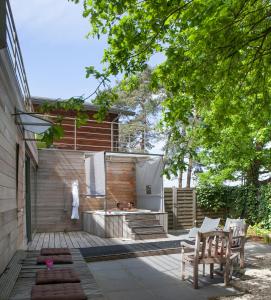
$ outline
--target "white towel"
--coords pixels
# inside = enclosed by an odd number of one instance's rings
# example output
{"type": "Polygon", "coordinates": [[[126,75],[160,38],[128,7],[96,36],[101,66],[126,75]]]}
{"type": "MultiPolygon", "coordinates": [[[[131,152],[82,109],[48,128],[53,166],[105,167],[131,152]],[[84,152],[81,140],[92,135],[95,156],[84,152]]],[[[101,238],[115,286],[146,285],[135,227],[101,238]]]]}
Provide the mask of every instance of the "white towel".
{"type": "Polygon", "coordinates": [[[77,180],[72,183],[72,196],[73,200],[72,205],[72,212],[71,219],[79,219],[79,210],[78,212],[79,204],[79,197],[78,184],[78,180],[77,180]]]}

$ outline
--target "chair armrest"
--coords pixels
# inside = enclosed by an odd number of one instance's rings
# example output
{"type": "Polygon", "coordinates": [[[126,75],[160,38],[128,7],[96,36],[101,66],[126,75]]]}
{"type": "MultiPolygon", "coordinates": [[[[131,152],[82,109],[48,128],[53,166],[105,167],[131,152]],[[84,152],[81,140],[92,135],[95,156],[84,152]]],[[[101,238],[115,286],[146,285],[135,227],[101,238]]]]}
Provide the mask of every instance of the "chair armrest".
{"type": "Polygon", "coordinates": [[[193,249],[195,248],[195,244],[191,244],[184,241],[181,241],[180,243],[181,247],[193,249]]]}
{"type": "Polygon", "coordinates": [[[235,239],[246,239],[246,236],[244,235],[238,235],[240,236],[236,236],[232,237],[233,241],[235,239]]]}
{"type": "Polygon", "coordinates": [[[182,254],[186,252],[191,252],[192,249],[194,252],[195,247],[195,244],[191,244],[186,242],[187,241],[181,241],[180,244],[181,248],[181,252],[182,254]],[[185,251],[185,249],[190,249],[187,251],[185,251]]]}

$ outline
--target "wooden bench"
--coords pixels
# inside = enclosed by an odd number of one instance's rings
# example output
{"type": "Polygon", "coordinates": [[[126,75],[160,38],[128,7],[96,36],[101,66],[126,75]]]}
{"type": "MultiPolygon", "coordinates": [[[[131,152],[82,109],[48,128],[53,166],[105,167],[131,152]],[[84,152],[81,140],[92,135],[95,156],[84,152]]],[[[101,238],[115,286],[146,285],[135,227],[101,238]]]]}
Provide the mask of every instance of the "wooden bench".
{"type": "Polygon", "coordinates": [[[15,254],[11,260],[3,273],[0,278],[0,299],[3,300],[9,299],[11,293],[16,282],[22,267],[22,263],[23,261],[26,257],[26,252],[22,250],[18,250],[15,254]]]}

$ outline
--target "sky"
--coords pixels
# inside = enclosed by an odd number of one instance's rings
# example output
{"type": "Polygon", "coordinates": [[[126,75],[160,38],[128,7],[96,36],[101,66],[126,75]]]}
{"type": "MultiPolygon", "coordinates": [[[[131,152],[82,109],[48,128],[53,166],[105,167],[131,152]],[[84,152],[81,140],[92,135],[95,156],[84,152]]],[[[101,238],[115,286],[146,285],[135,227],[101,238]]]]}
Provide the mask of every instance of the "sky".
{"type": "MultiPolygon", "coordinates": [[[[93,92],[97,85],[97,81],[93,78],[85,78],[85,67],[92,65],[101,70],[100,61],[103,55],[103,51],[106,47],[106,37],[103,37],[99,40],[85,37],[90,29],[89,21],[82,16],[83,9],[82,4],[77,4],[72,3],[67,0],[10,0],[13,14],[18,34],[31,95],[52,98],[60,98],[65,99],[75,96],[87,96],[93,92]]],[[[163,61],[163,55],[155,55],[149,62],[150,66],[155,66],[163,61]]],[[[157,153],[161,153],[162,144],[158,144],[153,151],[157,153]]],[[[165,181],[166,186],[177,185],[177,181],[165,181]]]]}
{"type": "MultiPolygon", "coordinates": [[[[96,68],[101,69],[100,61],[103,55],[103,51],[106,47],[106,36],[99,40],[91,38],[87,39],[86,36],[90,29],[89,21],[82,17],[83,8],[81,4],[77,4],[72,3],[67,0],[10,0],[11,5],[18,33],[30,90],[32,96],[39,96],[55,98],[69,98],[73,96],[90,95],[97,85],[97,81],[93,78],[85,79],[85,67],[93,64],[96,68]]],[[[149,62],[153,66],[162,61],[162,55],[157,55],[149,62]]]]}

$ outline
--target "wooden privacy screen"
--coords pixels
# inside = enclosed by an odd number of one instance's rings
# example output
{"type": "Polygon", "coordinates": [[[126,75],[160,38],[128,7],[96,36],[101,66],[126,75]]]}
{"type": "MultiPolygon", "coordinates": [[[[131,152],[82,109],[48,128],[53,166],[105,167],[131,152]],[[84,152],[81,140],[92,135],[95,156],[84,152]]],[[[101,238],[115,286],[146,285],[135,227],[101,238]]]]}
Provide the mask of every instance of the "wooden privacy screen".
{"type": "Polygon", "coordinates": [[[197,205],[196,197],[196,193],[195,189],[189,189],[165,188],[164,190],[165,210],[168,214],[168,229],[189,229],[195,226],[200,226],[205,216],[212,218],[218,217],[223,218],[224,216],[224,211],[219,211],[216,213],[205,210],[201,208],[197,205]]]}
{"type": "MultiPolygon", "coordinates": [[[[37,231],[42,232],[82,230],[82,218],[79,220],[71,220],[72,201],[71,188],[73,180],[78,180],[79,184],[80,201],[80,205],[79,209],[80,213],[92,210],[104,210],[104,198],[97,198],[86,196],[85,161],[85,152],[55,149],[43,149],[39,151],[39,166],[37,174],[37,198],[34,207],[36,214],[36,223],[37,231]]],[[[124,207],[131,201],[136,202],[135,179],[135,163],[133,158],[125,158],[107,157],[107,205],[108,209],[115,207],[117,202],[121,202],[124,207]]]]}

